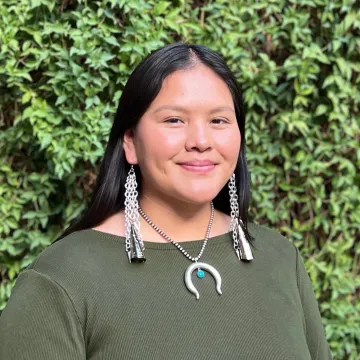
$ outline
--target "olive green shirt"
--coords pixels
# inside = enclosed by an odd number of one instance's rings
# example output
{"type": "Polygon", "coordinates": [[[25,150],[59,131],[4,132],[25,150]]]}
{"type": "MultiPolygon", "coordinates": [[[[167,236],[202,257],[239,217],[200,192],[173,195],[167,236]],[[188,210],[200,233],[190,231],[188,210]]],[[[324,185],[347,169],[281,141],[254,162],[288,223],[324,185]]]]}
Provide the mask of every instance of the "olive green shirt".
{"type": "MultiPolygon", "coordinates": [[[[95,360],[118,359],[141,360],[145,359],[200,360],[236,359],[253,360],[332,360],[312,285],[298,250],[292,243],[278,233],[263,226],[249,222],[249,231],[256,239],[253,251],[254,259],[250,262],[239,261],[233,248],[231,233],[210,238],[199,261],[210,264],[219,272],[222,279],[222,296],[217,293],[213,276],[205,270],[205,278],[199,278],[193,273],[192,280],[200,295],[199,301],[186,287],[184,281],[185,270],[192,264],[172,243],[145,242],[145,263],[130,263],[125,250],[125,238],[90,229],[75,232],[54,243],[44,250],[30,266],[20,273],[7,305],[0,318],[0,360],[73,360],[88,359],[95,360]]],[[[204,240],[180,243],[193,257],[197,256],[204,240]]]]}

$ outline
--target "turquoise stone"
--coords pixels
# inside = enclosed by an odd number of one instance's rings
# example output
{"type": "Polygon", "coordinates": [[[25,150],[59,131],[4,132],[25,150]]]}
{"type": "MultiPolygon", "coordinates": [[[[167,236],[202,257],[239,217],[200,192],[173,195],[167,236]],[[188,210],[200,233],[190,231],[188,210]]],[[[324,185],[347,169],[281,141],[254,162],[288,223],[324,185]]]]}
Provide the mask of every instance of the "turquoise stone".
{"type": "Polygon", "coordinates": [[[203,278],[205,275],[204,271],[199,269],[197,273],[197,275],[199,278],[203,278]]]}

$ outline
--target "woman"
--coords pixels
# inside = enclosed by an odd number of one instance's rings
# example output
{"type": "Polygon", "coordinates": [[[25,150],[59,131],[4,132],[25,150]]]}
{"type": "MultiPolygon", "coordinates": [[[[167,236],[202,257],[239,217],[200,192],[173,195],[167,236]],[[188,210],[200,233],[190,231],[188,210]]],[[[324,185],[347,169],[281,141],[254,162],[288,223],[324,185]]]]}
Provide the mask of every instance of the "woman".
{"type": "Polygon", "coordinates": [[[131,75],[123,91],[90,206],[83,218],[71,227],[20,274],[0,321],[0,359],[13,359],[235,359],[258,360],[270,359],[323,360],[331,358],[312,285],[297,248],[277,232],[248,221],[250,186],[245,150],[245,117],[240,90],[232,73],[219,55],[204,46],[176,43],[159,49],[146,58],[131,75]]]}

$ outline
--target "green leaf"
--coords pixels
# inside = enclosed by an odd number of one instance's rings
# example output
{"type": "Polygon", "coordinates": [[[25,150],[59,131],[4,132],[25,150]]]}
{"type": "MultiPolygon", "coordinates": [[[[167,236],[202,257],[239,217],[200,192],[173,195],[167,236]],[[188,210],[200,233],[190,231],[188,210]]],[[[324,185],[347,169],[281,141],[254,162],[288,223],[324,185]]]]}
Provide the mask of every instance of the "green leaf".
{"type": "Polygon", "coordinates": [[[55,103],[55,105],[59,105],[65,102],[67,98],[68,97],[64,95],[60,95],[62,96],[59,96],[55,103]]]}
{"type": "Polygon", "coordinates": [[[38,44],[39,45],[41,46],[42,44],[42,38],[40,33],[39,32],[35,32],[34,34],[33,32],[34,39],[38,44]]]}
{"type": "Polygon", "coordinates": [[[153,12],[155,16],[158,16],[164,14],[167,8],[169,7],[170,3],[167,1],[159,1],[155,6],[153,12]]]}
{"type": "Polygon", "coordinates": [[[24,104],[28,102],[29,102],[32,97],[32,93],[31,92],[27,92],[23,94],[22,99],[22,104],[24,104]]]}
{"type": "Polygon", "coordinates": [[[327,106],[323,104],[319,104],[316,109],[314,115],[316,116],[320,116],[326,113],[328,110],[327,106]]]}

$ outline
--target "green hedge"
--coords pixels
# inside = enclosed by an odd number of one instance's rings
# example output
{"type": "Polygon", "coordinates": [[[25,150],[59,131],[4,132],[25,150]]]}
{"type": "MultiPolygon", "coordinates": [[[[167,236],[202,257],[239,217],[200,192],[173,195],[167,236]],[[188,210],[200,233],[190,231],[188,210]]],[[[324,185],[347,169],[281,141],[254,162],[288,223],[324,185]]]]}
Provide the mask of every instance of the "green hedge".
{"type": "Polygon", "coordinates": [[[248,159],[252,182],[252,196],[250,214],[252,220],[278,230],[298,247],[303,256],[318,299],[328,340],[335,359],[360,359],[360,303],[359,299],[360,267],[359,225],[360,221],[359,189],[360,147],[359,122],[360,82],[360,13],[356,0],[309,0],[207,1],[113,0],[109,1],[43,0],[8,0],[0,3],[0,128],[0,231],[2,240],[0,246],[0,310],[4,308],[18,274],[76,218],[85,210],[92,189],[122,89],[130,73],[143,57],[156,48],[175,41],[202,44],[221,52],[242,85],[247,109],[247,131],[248,159]]]}

